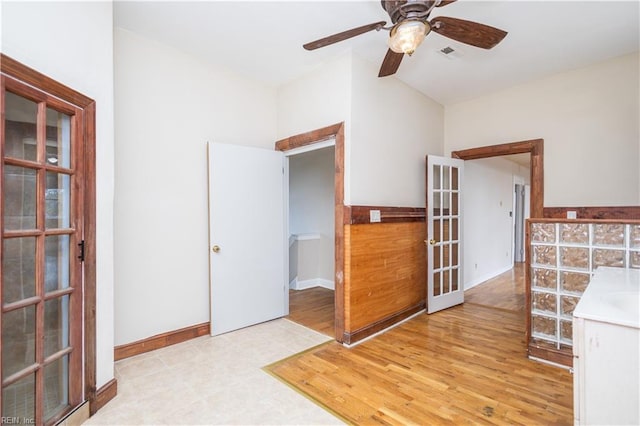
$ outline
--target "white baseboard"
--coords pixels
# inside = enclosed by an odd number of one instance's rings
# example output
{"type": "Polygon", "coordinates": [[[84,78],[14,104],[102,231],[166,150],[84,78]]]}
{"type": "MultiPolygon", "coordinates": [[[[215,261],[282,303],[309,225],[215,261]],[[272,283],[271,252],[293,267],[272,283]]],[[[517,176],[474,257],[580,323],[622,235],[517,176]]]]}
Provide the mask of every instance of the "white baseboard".
{"type": "Polygon", "coordinates": [[[290,289],[297,290],[302,290],[314,287],[321,287],[333,290],[335,289],[334,281],[329,280],[320,278],[317,278],[305,280],[298,280],[296,276],[289,284],[290,289]]]}
{"type": "Polygon", "coordinates": [[[512,264],[495,271],[491,272],[483,275],[469,282],[465,283],[464,288],[465,291],[470,289],[490,279],[494,278],[499,275],[512,269],[513,265],[512,264]]]}
{"type": "Polygon", "coordinates": [[[334,281],[320,278],[316,280],[318,282],[318,286],[332,290],[335,290],[335,286],[334,281]]]}
{"type": "Polygon", "coordinates": [[[296,277],[291,280],[289,284],[289,288],[295,290],[297,289],[297,277],[296,277]]]}

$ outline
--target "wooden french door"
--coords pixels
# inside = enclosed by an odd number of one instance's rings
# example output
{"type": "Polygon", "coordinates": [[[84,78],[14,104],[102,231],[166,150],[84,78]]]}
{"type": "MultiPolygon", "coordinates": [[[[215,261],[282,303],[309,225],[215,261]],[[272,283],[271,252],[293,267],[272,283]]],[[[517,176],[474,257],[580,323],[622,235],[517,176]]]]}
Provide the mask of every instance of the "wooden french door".
{"type": "Polygon", "coordinates": [[[427,187],[427,264],[428,282],[427,313],[433,313],[464,302],[464,292],[462,274],[462,189],[464,165],[464,160],[440,157],[429,155],[427,161],[426,183],[427,187]]]}
{"type": "Polygon", "coordinates": [[[3,423],[26,424],[52,424],[83,402],[83,283],[85,191],[83,173],[85,127],[84,110],[4,74],[1,78],[0,104],[2,115],[0,136],[1,240],[0,250],[1,264],[0,364],[2,395],[0,406],[3,423]]]}

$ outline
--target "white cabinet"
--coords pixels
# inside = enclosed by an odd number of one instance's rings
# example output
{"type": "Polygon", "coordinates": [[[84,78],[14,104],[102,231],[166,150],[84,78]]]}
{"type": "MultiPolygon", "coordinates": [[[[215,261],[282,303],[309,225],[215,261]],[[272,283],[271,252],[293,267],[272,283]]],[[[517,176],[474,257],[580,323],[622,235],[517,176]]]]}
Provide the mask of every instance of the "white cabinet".
{"type": "Polygon", "coordinates": [[[574,395],[574,416],[575,424],[596,425],[640,425],[640,270],[617,268],[599,268],[595,274],[573,313],[574,395]]]}

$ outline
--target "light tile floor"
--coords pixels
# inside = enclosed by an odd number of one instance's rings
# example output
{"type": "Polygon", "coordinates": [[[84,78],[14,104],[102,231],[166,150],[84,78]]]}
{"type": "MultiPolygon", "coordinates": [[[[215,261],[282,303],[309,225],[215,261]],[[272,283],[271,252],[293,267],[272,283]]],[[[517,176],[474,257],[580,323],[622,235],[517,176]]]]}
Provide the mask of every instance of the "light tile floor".
{"type": "Polygon", "coordinates": [[[197,424],[234,424],[252,425],[311,424],[344,424],[336,417],[262,370],[264,366],[332,339],[285,319],[279,319],[215,337],[206,336],[120,361],[115,364],[115,373],[118,383],[118,395],[84,424],[88,425],[197,424]]]}

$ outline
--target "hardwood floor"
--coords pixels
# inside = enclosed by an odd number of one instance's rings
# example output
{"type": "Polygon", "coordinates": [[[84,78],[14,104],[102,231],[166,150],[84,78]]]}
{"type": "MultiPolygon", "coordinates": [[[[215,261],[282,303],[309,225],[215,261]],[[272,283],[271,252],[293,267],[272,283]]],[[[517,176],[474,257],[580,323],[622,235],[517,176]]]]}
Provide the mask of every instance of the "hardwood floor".
{"type": "Polygon", "coordinates": [[[526,359],[524,319],[518,303],[514,304],[501,296],[502,291],[489,288],[485,295],[480,293],[481,284],[465,304],[431,315],[423,314],[351,349],[334,342],[310,350],[266,367],[272,373],[320,404],[342,417],[345,421],[356,424],[450,424],[467,423],[490,424],[572,424],[572,377],[567,370],[526,359]]]}
{"type": "Polygon", "coordinates": [[[311,329],[327,335],[333,337],[335,336],[334,323],[335,312],[334,303],[334,291],[321,287],[314,287],[303,290],[289,290],[289,314],[288,319],[311,329]]]}
{"type": "MultiPolygon", "coordinates": [[[[491,307],[516,311],[524,313],[524,296],[525,286],[524,282],[525,276],[524,263],[516,263],[514,268],[465,292],[465,302],[478,304],[491,307]]],[[[320,287],[314,287],[309,289],[289,291],[290,305],[290,313],[287,318],[306,327],[327,335],[334,337],[334,318],[335,314],[334,299],[334,291],[320,287]]]]}
{"type": "Polygon", "coordinates": [[[512,269],[494,278],[484,282],[470,289],[465,291],[465,303],[471,303],[519,312],[524,314],[525,310],[525,263],[515,263],[512,269]]]}

